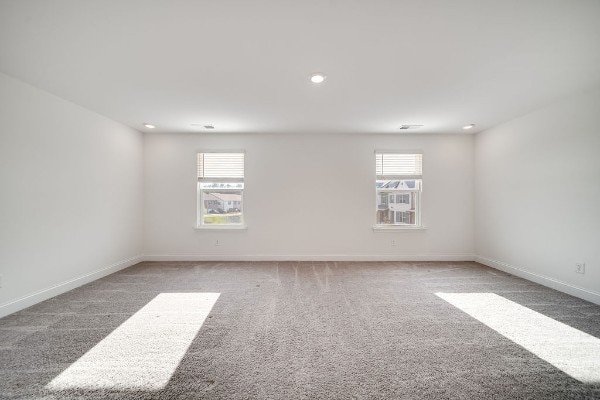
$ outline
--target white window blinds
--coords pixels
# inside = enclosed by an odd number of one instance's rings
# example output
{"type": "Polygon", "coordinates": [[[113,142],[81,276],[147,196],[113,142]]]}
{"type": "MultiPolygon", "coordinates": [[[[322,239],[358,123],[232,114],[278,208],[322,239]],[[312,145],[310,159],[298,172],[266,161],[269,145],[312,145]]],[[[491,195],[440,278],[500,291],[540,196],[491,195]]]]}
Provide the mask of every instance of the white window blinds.
{"type": "Polygon", "coordinates": [[[422,154],[414,154],[392,153],[376,152],[376,171],[377,179],[422,179],[422,154]]]}
{"type": "Polygon", "coordinates": [[[198,153],[197,157],[198,167],[198,179],[202,180],[239,181],[243,181],[244,175],[244,153],[216,153],[198,153]]]}

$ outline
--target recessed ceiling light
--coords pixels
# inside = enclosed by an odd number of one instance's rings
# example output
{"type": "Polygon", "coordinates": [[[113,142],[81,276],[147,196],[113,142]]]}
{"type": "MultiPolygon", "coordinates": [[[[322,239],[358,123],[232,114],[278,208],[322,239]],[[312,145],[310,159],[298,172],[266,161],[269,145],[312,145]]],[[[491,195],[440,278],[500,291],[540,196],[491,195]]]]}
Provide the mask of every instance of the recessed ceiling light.
{"type": "Polygon", "coordinates": [[[144,122],[143,126],[150,129],[155,129],[156,127],[156,126],[151,124],[145,123],[144,122]]]}
{"type": "Polygon", "coordinates": [[[318,84],[324,82],[327,76],[322,73],[313,73],[310,78],[311,82],[318,84]]]}
{"type": "Polygon", "coordinates": [[[475,124],[470,124],[462,127],[464,128],[462,129],[467,130],[472,129],[474,126],[475,128],[475,124]]]}

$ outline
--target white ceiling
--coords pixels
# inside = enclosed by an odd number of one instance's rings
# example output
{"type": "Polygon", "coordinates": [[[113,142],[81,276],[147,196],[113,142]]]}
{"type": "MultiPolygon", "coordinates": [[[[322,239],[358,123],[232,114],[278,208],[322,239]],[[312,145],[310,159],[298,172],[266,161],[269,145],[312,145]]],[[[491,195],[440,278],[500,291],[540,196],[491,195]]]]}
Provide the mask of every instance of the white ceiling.
{"type": "Polygon", "coordinates": [[[463,133],[462,125],[476,123],[473,133],[520,115],[563,96],[600,84],[600,1],[596,0],[389,0],[214,0],[210,1],[154,0],[0,0],[0,71],[143,131],[142,122],[154,123],[161,132],[205,131],[190,124],[215,124],[214,132],[337,133],[398,133],[401,124],[425,124],[417,133],[463,133]],[[309,82],[310,73],[324,71],[329,78],[320,87],[309,82]]]}

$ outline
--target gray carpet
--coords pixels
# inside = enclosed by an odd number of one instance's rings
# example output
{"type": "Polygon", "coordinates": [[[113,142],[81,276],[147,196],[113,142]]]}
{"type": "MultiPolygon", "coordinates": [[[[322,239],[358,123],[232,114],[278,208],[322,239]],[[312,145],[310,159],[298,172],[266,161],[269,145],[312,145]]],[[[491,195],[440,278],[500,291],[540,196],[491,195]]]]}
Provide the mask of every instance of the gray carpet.
{"type": "MultiPolygon", "coordinates": [[[[492,292],[600,339],[600,307],[556,291],[474,263],[343,262],[167,263],[145,262],[129,268],[9,316],[0,320],[0,398],[83,399],[490,399],[535,399],[600,398],[600,382],[583,384],[435,295],[436,292],[457,293],[492,292]],[[50,389],[50,383],[57,377],[161,293],[221,293],[163,389],[72,388],[65,390],[50,389]]],[[[111,361],[120,362],[132,356],[126,348],[111,361]]],[[[132,358],[132,368],[145,368],[132,358]]]]}

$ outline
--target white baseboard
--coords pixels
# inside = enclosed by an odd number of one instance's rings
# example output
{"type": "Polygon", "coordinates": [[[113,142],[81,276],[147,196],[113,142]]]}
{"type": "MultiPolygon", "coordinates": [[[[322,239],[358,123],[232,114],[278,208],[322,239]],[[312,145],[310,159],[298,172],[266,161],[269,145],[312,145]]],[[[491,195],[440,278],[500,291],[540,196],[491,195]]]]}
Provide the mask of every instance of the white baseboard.
{"type": "Polygon", "coordinates": [[[590,290],[578,287],[574,285],[546,276],[528,271],[524,268],[518,267],[499,261],[480,256],[475,256],[475,261],[482,264],[508,273],[560,291],[596,304],[600,304],[600,293],[590,290]]]}
{"type": "Polygon", "coordinates": [[[0,318],[31,306],[35,304],[73,289],[108,275],[123,269],[140,262],[144,261],[142,254],[128,259],[120,261],[87,274],[39,291],[22,297],[4,304],[0,305],[0,318]]]}
{"type": "Polygon", "coordinates": [[[523,268],[481,256],[467,255],[342,255],[331,254],[327,255],[191,255],[140,255],[118,262],[95,271],[48,288],[22,297],[4,304],[0,305],[0,318],[31,306],[35,304],[73,289],[143,261],[475,261],[482,264],[543,285],[591,302],[600,305],[600,293],[586,289],[549,277],[539,274],[530,272],[523,268]]]}
{"type": "Polygon", "coordinates": [[[474,261],[474,255],[341,255],[337,254],[315,255],[211,255],[145,255],[144,261],[242,261],[474,261]]]}

